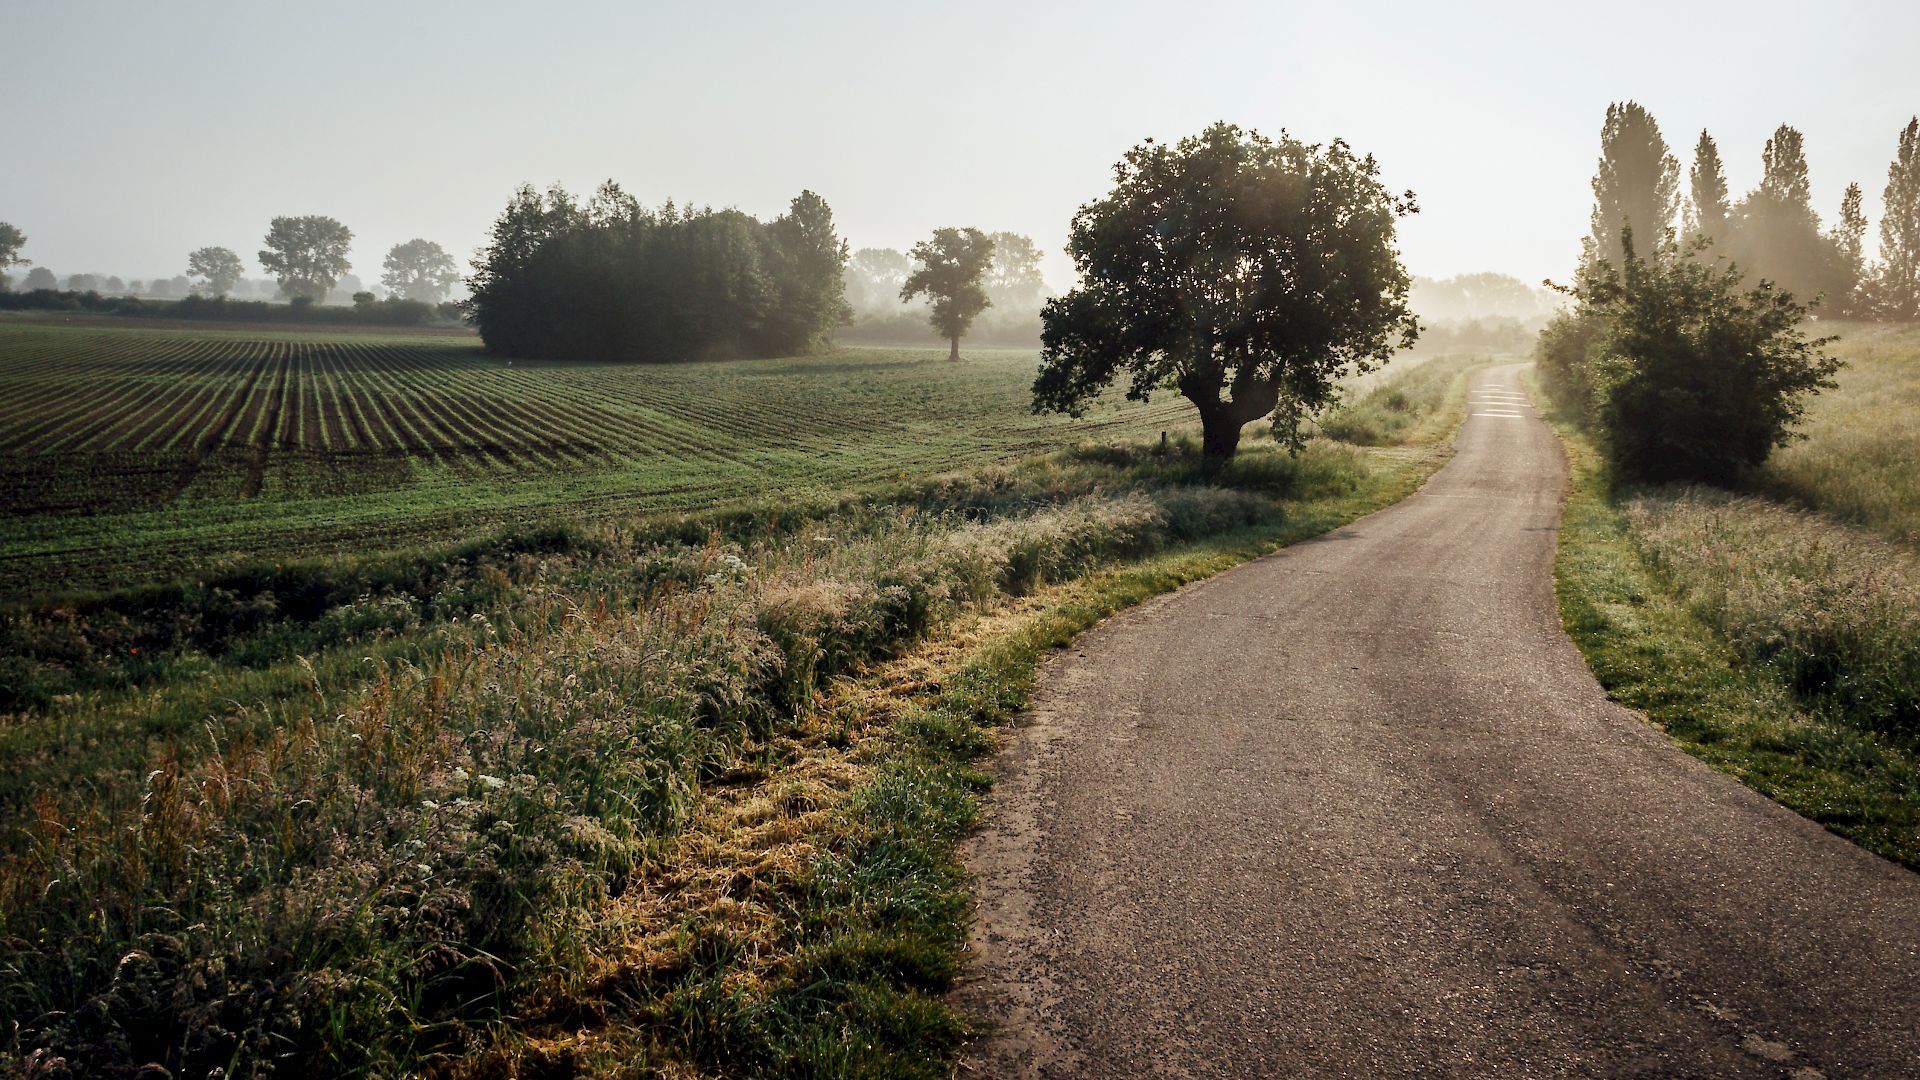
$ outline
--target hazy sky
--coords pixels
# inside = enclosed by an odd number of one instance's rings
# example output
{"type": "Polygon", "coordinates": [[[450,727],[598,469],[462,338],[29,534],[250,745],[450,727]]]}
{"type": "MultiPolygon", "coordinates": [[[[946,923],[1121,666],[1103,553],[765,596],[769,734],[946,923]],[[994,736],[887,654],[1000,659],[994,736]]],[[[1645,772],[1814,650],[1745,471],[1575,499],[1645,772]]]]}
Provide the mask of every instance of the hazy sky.
{"type": "Polygon", "coordinates": [[[1220,118],[1318,141],[1338,136],[1379,158],[1390,186],[1416,190],[1424,211],[1401,228],[1409,268],[1434,277],[1491,268],[1535,279],[1567,273],[1586,225],[1599,126],[1608,101],[1635,98],[1652,111],[1685,164],[1702,125],[1718,138],[1736,194],[1756,181],[1763,140],[1782,121],[1805,132],[1817,209],[1831,220],[1846,182],[1861,181],[1873,222],[1898,131],[1920,108],[1920,2],[1873,3],[1162,3],[754,3],[161,3],[0,0],[8,57],[0,69],[0,217],[28,233],[27,256],[61,274],[99,271],[131,278],[184,272],[186,252],[213,243],[252,259],[273,214],[329,213],[355,230],[354,271],[371,284],[390,245],[421,235],[466,258],[520,181],[583,189],[611,176],[648,204],[671,198],[773,215],[802,187],[822,193],[852,245],[905,247],[938,225],[1028,232],[1050,251],[1049,278],[1065,284],[1064,231],[1074,208],[1108,189],[1112,161],[1140,138],[1176,139],[1220,118]]]}

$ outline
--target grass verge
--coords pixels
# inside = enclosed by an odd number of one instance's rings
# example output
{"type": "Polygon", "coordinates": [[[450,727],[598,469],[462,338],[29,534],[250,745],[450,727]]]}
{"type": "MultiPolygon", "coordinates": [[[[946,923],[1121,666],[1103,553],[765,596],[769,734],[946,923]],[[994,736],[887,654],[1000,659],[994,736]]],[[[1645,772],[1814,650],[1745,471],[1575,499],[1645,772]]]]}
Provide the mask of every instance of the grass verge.
{"type": "Polygon", "coordinates": [[[1799,699],[1774,671],[1743,660],[1730,642],[1689,609],[1673,582],[1647,561],[1635,539],[1627,509],[1615,502],[1600,456],[1585,437],[1557,417],[1553,420],[1571,459],[1572,485],[1561,523],[1556,578],[1562,621],[1597,677],[1615,699],[1642,712],[1688,753],[1861,846],[1920,870],[1920,772],[1911,753],[1892,740],[1799,699]]]}

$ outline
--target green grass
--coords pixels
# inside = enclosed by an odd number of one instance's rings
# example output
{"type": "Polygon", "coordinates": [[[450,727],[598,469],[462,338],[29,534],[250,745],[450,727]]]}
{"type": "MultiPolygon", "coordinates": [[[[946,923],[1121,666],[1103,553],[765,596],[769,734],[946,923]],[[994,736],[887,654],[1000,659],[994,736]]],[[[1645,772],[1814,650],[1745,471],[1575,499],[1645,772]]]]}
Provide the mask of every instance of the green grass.
{"type": "Polygon", "coordinates": [[[913,475],[1009,461],[1073,441],[1147,436],[1186,424],[1191,410],[1171,396],[1145,407],[1113,397],[1080,421],[1029,413],[1034,352],[977,351],[950,365],[939,352],[853,349],[817,357],[717,364],[637,365],[505,361],[482,354],[466,336],[209,330],[0,320],[0,602],[30,598],[54,588],[101,588],[164,579],[220,561],[272,559],[439,542],[560,517],[581,520],[812,498],[913,475]]]}
{"type": "MultiPolygon", "coordinates": [[[[1805,816],[1879,854],[1920,870],[1920,773],[1908,743],[1868,728],[1822,693],[1798,694],[1768,657],[1741,650],[1709,610],[1703,616],[1696,572],[1676,568],[1675,549],[1648,535],[1655,506],[1643,500],[1631,511],[1613,492],[1598,453],[1584,436],[1561,420],[1556,423],[1573,464],[1572,489],[1562,518],[1556,572],[1561,618],[1601,683],[1616,700],[1643,712],[1687,752],[1805,816]],[[1649,544],[1667,556],[1650,560],[1649,544]]],[[[1717,549],[1710,562],[1757,553],[1750,547],[1717,549]]]]}
{"type": "Polygon", "coordinates": [[[1848,365],[1837,374],[1838,388],[1813,399],[1803,431],[1809,437],[1776,453],[1766,466],[1760,486],[1765,492],[1821,511],[1911,547],[1920,547],[1920,423],[1920,326],[1841,324],[1819,330],[1840,336],[1832,351],[1848,365]]]}
{"type": "MultiPolygon", "coordinates": [[[[930,1075],[962,1028],[938,994],[956,968],[965,909],[951,844],[974,815],[983,729],[1020,704],[1043,650],[1117,607],[1394,501],[1431,470],[1441,455],[1420,446],[1366,451],[1321,440],[1296,460],[1255,439],[1228,471],[1208,470],[1179,439],[1165,455],[1151,443],[1089,447],[892,485],[869,497],[771,505],[689,524],[602,520],[435,553],[288,564],[19,615],[10,639],[51,691],[9,718],[0,738],[0,996],[21,1024],[0,1047],[0,1065],[50,1047],[86,1071],[163,1058],[187,1073],[232,1061],[346,1075],[400,1075],[459,1061],[468,1076],[578,1063],[723,1075],[930,1075]],[[879,693],[874,684],[960,628],[985,626],[952,659],[879,693]]],[[[1434,439],[1458,421],[1461,373],[1452,400],[1423,421],[1434,439]]]]}

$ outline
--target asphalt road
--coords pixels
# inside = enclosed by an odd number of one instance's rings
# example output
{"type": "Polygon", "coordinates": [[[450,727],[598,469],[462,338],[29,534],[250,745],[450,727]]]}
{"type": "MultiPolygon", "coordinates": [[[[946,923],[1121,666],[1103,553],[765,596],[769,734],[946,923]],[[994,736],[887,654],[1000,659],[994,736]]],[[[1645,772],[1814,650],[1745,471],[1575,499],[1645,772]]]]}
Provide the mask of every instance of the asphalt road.
{"type": "Polygon", "coordinates": [[[966,849],[979,903],[972,973],[955,998],[997,1030],[969,1050],[960,1077],[1535,1076],[1920,1077],[1920,877],[1867,853],[1688,758],[1637,715],[1608,701],[1557,622],[1551,564],[1567,468],[1554,435],[1526,404],[1515,366],[1479,373],[1454,458],[1418,495],[1350,526],[1167,596],[1103,625],[1049,665],[1034,706],[999,759],[989,829],[966,849]]]}

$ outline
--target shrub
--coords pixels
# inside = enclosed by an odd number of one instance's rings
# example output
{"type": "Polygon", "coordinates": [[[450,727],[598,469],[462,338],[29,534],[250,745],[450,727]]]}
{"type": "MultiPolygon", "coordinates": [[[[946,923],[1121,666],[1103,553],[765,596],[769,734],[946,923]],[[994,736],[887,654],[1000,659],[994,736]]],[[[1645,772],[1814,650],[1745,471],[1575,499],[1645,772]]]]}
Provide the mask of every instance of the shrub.
{"type": "Polygon", "coordinates": [[[1600,435],[1619,477],[1631,481],[1732,483],[1763,462],[1771,451],[1793,439],[1807,395],[1832,386],[1839,362],[1821,351],[1832,339],[1808,340],[1798,329],[1808,309],[1766,281],[1745,289],[1738,268],[1691,256],[1669,241],[1647,259],[1635,255],[1629,234],[1619,270],[1601,262],[1586,272],[1574,291],[1587,317],[1603,321],[1599,360],[1590,365],[1600,435]]]}

